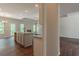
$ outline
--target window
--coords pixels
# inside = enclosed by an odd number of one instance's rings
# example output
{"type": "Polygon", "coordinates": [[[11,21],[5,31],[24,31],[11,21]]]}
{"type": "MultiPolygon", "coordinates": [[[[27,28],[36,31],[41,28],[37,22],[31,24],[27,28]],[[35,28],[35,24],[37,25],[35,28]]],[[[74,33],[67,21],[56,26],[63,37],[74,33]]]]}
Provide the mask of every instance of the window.
{"type": "Polygon", "coordinates": [[[20,32],[24,32],[24,24],[20,24],[20,32]]]}
{"type": "Polygon", "coordinates": [[[36,31],[36,25],[33,25],[33,33],[37,32],[36,31]]]}
{"type": "Polygon", "coordinates": [[[39,24],[34,24],[33,27],[33,33],[36,34],[42,34],[42,26],[39,24]]]}
{"type": "Polygon", "coordinates": [[[37,24],[34,24],[33,27],[33,33],[36,34],[37,34],[38,29],[37,24]]]}
{"type": "Polygon", "coordinates": [[[4,23],[0,22],[0,34],[4,34],[4,23]]]}
{"type": "Polygon", "coordinates": [[[11,24],[11,35],[14,35],[15,31],[16,33],[16,28],[15,24],[11,24]]]}

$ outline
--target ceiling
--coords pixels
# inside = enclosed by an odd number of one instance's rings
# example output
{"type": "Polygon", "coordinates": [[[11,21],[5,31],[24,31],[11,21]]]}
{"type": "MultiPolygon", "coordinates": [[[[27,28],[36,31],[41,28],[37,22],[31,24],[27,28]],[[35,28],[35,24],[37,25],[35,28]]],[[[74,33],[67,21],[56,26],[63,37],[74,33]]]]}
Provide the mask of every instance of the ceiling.
{"type": "Polygon", "coordinates": [[[60,6],[60,16],[64,16],[70,13],[79,12],[79,3],[61,3],[60,6]]]}
{"type": "Polygon", "coordinates": [[[39,8],[34,6],[36,5],[33,3],[0,3],[0,16],[10,17],[19,19],[26,18],[34,19],[38,19],[38,14],[39,16],[38,12],[39,14],[39,8]]]}
{"type": "MultiPolygon", "coordinates": [[[[35,7],[35,4],[33,3],[0,3],[0,16],[2,16],[14,18],[19,19],[26,18],[35,19],[33,20],[37,19],[35,20],[39,19],[39,7],[35,7]],[[26,12],[25,13],[25,11],[26,11],[26,12]]],[[[79,3],[61,3],[60,6],[60,16],[65,16],[70,13],[77,12],[79,12],[79,3]]]]}

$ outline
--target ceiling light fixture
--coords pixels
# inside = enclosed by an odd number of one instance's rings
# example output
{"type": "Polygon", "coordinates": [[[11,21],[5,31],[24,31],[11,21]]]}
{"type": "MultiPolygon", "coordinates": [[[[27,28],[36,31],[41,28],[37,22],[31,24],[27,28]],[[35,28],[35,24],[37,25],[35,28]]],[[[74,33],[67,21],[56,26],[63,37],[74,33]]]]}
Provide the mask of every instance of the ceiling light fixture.
{"type": "Polygon", "coordinates": [[[2,20],[2,23],[9,23],[6,21],[2,20]]]}
{"type": "Polygon", "coordinates": [[[2,19],[3,17],[2,23],[8,23],[6,17],[3,16],[2,19]]]}
{"type": "Polygon", "coordinates": [[[35,7],[39,7],[39,5],[37,4],[35,4],[35,7]]]}

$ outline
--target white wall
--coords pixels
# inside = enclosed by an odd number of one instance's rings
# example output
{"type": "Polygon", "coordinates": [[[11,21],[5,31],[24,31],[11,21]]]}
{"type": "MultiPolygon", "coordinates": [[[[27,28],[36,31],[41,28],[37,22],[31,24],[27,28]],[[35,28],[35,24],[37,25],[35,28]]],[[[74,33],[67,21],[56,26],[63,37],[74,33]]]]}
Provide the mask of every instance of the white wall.
{"type": "Polygon", "coordinates": [[[63,37],[74,38],[78,38],[79,40],[79,12],[75,12],[77,13],[72,13],[67,15],[67,17],[61,17],[60,20],[60,31],[61,35],[60,33],[61,37],[63,37]]]}
{"type": "MultiPolygon", "coordinates": [[[[16,31],[19,32],[20,30],[20,24],[24,24],[26,29],[26,30],[30,28],[32,28],[33,24],[37,21],[30,19],[22,19],[22,20],[10,18],[6,18],[6,20],[9,22],[5,24],[4,31],[5,33],[4,34],[0,34],[0,38],[7,37],[11,36],[10,35],[10,24],[15,24],[16,26],[16,31]]],[[[4,20],[2,19],[4,18],[0,17],[0,21],[4,20]]]]}

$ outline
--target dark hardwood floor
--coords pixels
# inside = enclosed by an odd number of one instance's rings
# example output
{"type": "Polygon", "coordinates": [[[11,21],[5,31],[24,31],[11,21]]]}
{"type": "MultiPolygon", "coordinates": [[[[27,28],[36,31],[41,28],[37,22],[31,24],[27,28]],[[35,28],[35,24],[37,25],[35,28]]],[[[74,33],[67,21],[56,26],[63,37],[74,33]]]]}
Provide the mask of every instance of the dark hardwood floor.
{"type": "Polygon", "coordinates": [[[79,39],[69,38],[61,37],[60,40],[60,55],[63,56],[79,56],[79,39]]]}
{"type": "Polygon", "coordinates": [[[6,39],[0,39],[0,56],[32,56],[33,54],[32,46],[25,48],[17,43],[15,42],[13,38],[10,38],[6,39]]]}
{"type": "MultiPolygon", "coordinates": [[[[0,56],[33,56],[33,51],[32,46],[25,48],[17,43],[15,42],[13,38],[9,38],[5,39],[0,39],[0,56]]],[[[60,56],[79,56],[79,39],[76,39],[72,38],[74,39],[70,38],[66,38],[62,37],[60,39],[60,56]]]]}

